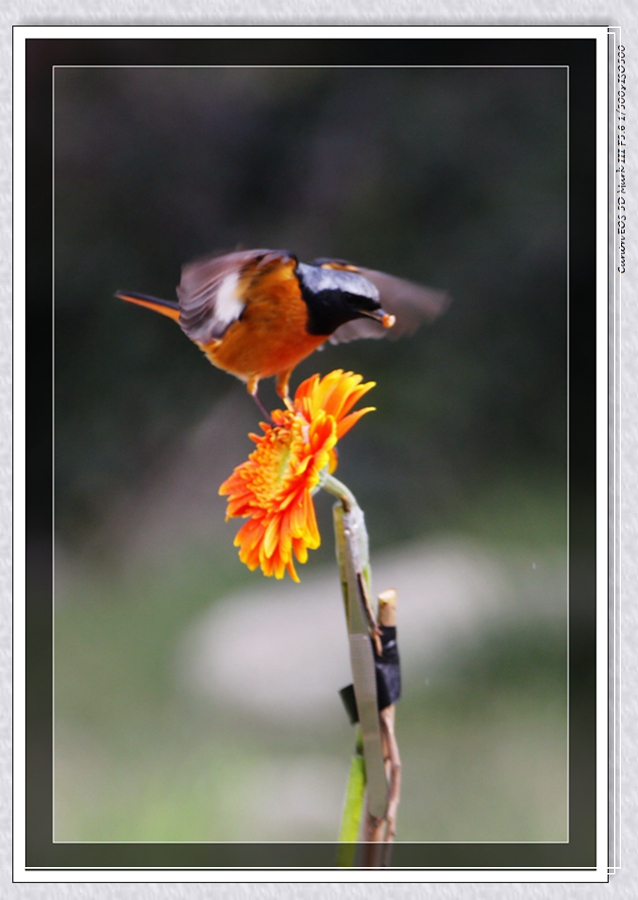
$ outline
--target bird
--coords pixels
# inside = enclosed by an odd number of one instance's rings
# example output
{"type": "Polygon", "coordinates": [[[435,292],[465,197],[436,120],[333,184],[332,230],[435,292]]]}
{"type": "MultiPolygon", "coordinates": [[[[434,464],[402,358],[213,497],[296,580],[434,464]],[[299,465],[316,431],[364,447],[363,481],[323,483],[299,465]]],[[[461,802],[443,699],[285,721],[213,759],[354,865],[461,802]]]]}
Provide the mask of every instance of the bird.
{"type": "Polygon", "coordinates": [[[275,376],[277,394],[289,405],[289,380],[296,366],[327,341],[336,344],[362,338],[380,338],[390,330],[397,336],[414,332],[422,322],[433,319],[445,309],[450,299],[446,292],[423,287],[415,283],[338,259],[320,258],[309,264],[303,263],[291,251],[256,249],[207,256],[183,265],[175,302],[135,292],[117,291],[115,297],[151,309],[176,321],[184,332],[203,352],[212,364],[244,381],[248,391],[265,413],[257,394],[259,380],[275,376]]]}

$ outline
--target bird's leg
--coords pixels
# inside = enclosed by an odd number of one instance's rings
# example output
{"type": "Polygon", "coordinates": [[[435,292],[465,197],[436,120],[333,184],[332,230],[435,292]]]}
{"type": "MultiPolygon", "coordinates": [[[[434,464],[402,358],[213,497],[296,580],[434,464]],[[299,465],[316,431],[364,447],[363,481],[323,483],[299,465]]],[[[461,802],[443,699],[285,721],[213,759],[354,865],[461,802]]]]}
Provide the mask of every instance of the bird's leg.
{"type": "Polygon", "coordinates": [[[260,410],[265,417],[267,421],[271,424],[274,422],[271,416],[265,408],[262,403],[257,394],[257,393],[251,395],[255,401],[260,410]]]}
{"type": "Polygon", "coordinates": [[[289,381],[293,368],[289,369],[279,373],[277,377],[276,388],[276,392],[282,399],[288,410],[292,410],[294,408],[289,396],[289,381]]]}
{"type": "Polygon", "coordinates": [[[247,389],[249,393],[253,398],[262,413],[268,422],[272,424],[273,421],[271,416],[263,405],[257,394],[259,379],[259,377],[252,375],[248,381],[247,385],[247,389]]]}

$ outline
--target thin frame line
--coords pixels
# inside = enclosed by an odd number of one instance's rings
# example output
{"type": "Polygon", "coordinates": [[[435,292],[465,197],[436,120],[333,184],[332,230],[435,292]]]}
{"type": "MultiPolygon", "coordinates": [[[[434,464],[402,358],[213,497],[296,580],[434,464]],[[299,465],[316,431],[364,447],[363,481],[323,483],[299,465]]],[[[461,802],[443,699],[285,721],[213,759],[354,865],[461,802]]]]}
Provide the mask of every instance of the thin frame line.
{"type": "MultiPolygon", "coordinates": [[[[550,64],[518,65],[278,65],[123,65],[52,65],[52,90],[52,320],[52,374],[53,476],[55,476],[55,395],[54,391],[55,355],[55,73],[57,69],[267,69],[368,69],[372,70],[421,69],[565,69],[567,78],[566,113],[566,146],[567,164],[566,209],[567,238],[566,242],[567,294],[567,407],[566,420],[567,442],[566,479],[567,485],[566,610],[567,614],[566,721],[566,816],[567,838],[563,841],[399,841],[401,846],[459,845],[554,845],[565,846],[570,842],[570,819],[569,812],[570,790],[570,695],[570,680],[569,663],[570,641],[569,605],[570,573],[569,560],[570,538],[569,523],[570,476],[569,453],[569,396],[570,380],[569,376],[570,274],[569,245],[570,225],[569,159],[570,147],[569,135],[570,117],[570,66],[550,64]]],[[[171,845],[224,845],[245,844],[266,845],[270,844],[302,846],[312,844],[334,844],[334,841],[204,841],[57,841],[52,837],[52,843],[56,845],[158,845],[167,843],[171,845]]],[[[52,550],[53,577],[52,630],[52,795],[51,830],[55,836],[55,659],[55,540],[52,550]]],[[[55,477],[53,479],[52,525],[55,536],[55,477]]],[[[546,867],[532,868],[533,871],[543,871],[546,867]]]]}

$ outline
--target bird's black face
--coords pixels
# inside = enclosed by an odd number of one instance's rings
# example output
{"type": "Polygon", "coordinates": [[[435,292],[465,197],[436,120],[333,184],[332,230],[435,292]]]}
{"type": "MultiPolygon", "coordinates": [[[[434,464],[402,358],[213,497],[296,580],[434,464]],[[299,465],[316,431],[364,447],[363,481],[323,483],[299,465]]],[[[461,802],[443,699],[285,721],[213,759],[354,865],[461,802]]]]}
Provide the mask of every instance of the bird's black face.
{"type": "Polygon", "coordinates": [[[302,296],[308,308],[308,320],[307,329],[310,334],[330,336],[338,328],[347,322],[357,318],[368,317],[381,321],[383,315],[377,288],[360,274],[342,270],[325,269],[300,263],[297,268],[302,296]]]}

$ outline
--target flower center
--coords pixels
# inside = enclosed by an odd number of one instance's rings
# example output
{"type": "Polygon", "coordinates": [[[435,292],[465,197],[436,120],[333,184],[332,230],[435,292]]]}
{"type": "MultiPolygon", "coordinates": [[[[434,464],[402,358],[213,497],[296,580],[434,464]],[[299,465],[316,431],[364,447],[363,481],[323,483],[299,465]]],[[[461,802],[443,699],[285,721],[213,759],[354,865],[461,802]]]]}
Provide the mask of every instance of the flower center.
{"type": "Polygon", "coordinates": [[[287,470],[292,453],[292,448],[291,443],[285,441],[281,444],[280,449],[281,453],[276,473],[275,479],[277,486],[281,486],[284,479],[288,472],[287,470]]]}

